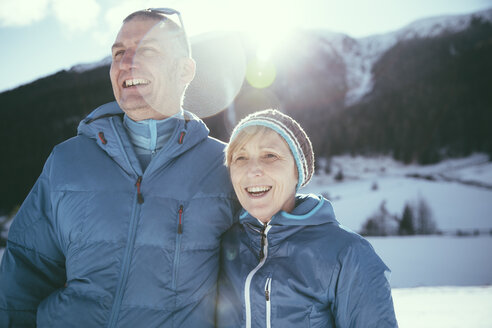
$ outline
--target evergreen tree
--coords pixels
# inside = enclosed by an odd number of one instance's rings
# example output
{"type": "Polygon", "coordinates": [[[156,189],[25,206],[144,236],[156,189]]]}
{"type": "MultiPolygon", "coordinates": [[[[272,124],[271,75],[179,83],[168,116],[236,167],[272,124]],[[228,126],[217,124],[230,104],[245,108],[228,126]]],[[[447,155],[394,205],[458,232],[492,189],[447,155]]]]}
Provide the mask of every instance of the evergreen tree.
{"type": "Polygon", "coordinates": [[[403,211],[402,218],[400,222],[399,229],[399,235],[413,235],[415,234],[414,223],[414,216],[413,211],[410,205],[406,204],[403,211]]]}

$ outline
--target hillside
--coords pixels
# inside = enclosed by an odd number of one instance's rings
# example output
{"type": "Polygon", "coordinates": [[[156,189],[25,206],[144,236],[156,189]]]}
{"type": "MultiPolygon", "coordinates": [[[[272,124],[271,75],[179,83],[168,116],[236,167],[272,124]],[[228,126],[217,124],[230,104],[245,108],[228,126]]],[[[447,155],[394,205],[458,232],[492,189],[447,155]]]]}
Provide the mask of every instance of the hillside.
{"type": "MultiPolygon", "coordinates": [[[[445,17],[423,20],[391,33],[359,39],[326,31],[298,31],[272,58],[270,64],[274,66],[276,79],[271,86],[257,90],[242,80],[255,51],[254,43],[244,37],[214,33],[195,39],[193,47],[199,69],[196,81],[191,85],[184,106],[207,116],[225,107],[238,91],[233,103],[227,110],[206,119],[213,136],[226,141],[234,123],[249,112],[268,107],[277,107],[295,117],[310,135],[318,158],[344,154],[386,154],[404,162],[432,163],[451,156],[465,156],[477,151],[492,155],[492,129],[487,127],[492,120],[492,94],[488,92],[492,83],[492,10],[469,15],[445,17]]],[[[77,66],[0,94],[2,117],[0,128],[1,145],[0,178],[5,185],[0,198],[0,212],[7,212],[22,202],[41,171],[42,166],[53,146],[75,135],[78,122],[94,108],[113,99],[108,70],[108,63],[106,59],[98,63],[77,66]]]]}

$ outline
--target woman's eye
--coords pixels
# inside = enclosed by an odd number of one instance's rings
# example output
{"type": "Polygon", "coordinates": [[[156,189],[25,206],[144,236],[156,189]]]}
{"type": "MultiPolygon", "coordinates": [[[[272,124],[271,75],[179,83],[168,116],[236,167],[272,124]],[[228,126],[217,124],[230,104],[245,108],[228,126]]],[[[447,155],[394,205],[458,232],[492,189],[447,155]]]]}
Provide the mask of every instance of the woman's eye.
{"type": "Polygon", "coordinates": [[[278,157],[277,155],[272,153],[267,153],[269,154],[265,154],[264,157],[264,158],[269,159],[277,159],[278,157]]]}

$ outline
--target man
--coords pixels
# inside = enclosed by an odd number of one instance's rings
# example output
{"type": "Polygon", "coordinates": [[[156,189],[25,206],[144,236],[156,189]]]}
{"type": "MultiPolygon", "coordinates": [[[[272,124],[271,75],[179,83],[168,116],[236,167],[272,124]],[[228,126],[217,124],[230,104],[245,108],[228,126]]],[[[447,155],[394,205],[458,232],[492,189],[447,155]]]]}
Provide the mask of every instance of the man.
{"type": "Polygon", "coordinates": [[[220,236],[232,223],[235,206],[233,192],[223,161],[223,144],[209,137],[207,128],[197,117],[181,109],[182,97],[187,86],[193,79],[195,67],[183,29],[166,15],[179,13],[169,9],[160,10],[152,9],[133,13],[125,19],[112,48],[111,82],[117,103],[109,103],[98,108],[80,123],[77,136],[55,147],[47,161],[41,175],[13,221],[0,270],[0,327],[208,327],[213,326],[220,236]]]}

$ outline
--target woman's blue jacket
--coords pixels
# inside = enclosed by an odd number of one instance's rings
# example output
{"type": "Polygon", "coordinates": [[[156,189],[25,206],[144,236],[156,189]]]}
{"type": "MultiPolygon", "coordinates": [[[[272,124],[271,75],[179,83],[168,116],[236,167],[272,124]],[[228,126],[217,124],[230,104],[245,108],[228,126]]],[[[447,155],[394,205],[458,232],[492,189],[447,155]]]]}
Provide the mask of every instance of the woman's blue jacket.
{"type": "Polygon", "coordinates": [[[217,327],[329,327],[346,328],[351,327],[374,328],[397,327],[390,288],[386,275],[390,271],[365,239],[343,227],[337,222],[330,201],[310,195],[299,196],[296,200],[296,207],[292,213],[278,212],[268,224],[263,224],[243,210],[239,221],[225,235],[223,240],[217,316],[217,327]]]}
{"type": "Polygon", "coordinates": [[[208,130],[202,121],[190,114],[185,113],[186,120],[179,120],[171,138],[143,172],[122,124],[122,111],[115,102],[100,107],[80,123],[77,136],[55,147],[47,161],[41,175],[12,223],[0,270],[0,327],[106,327],[213,327],[218,273],[220,237],[232,224],[235,210],[234,194],[223,160],[224,144],[208,136],[208,130]]]}

